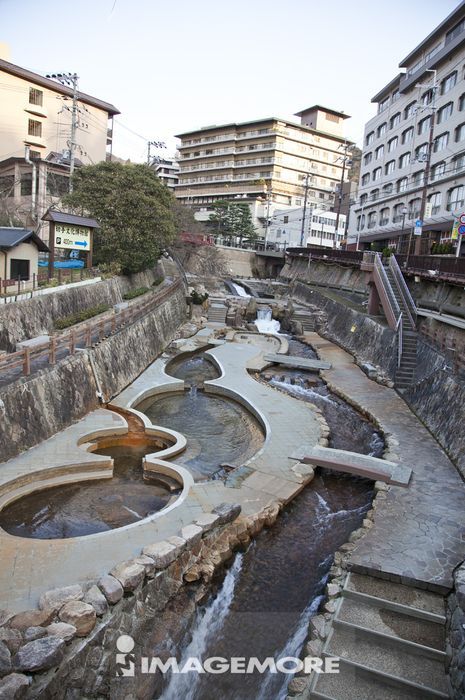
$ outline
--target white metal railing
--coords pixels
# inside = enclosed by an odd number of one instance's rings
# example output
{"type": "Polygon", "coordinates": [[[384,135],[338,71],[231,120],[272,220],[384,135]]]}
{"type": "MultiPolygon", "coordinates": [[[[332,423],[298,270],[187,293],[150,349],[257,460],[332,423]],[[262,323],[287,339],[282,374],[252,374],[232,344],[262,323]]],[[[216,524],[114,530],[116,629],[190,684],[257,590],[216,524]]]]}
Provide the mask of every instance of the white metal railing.
{"type": "Polygon", "coordinates": [[[415,303],[394,255],[391,255],[389,262],[389,266],[395,281],[400,295],[404,303],[409,320],[413,328],[416,328],[417,320],[417,309],[415,303]]]}
{"type": "Polygon", "coordinates": [[[380,283],[381,289],[380,291],[384,291],[383,297],[388,305],[388,312],[386,315],[391,317],[388,319],[392,328],[396,328],[401,311],[386,272],[382,263],[381,257],[379,253],[375,253],[374,260],[374,271],[380,283]]]}
{"type": "Polygon", "coordinates": [[[397,340],[398,348],[397,365],[399,369],[401,363],[403,348],[403,339],[402,316],[402,312],[401,312],[398,319],[397,324],[397,340]]]}

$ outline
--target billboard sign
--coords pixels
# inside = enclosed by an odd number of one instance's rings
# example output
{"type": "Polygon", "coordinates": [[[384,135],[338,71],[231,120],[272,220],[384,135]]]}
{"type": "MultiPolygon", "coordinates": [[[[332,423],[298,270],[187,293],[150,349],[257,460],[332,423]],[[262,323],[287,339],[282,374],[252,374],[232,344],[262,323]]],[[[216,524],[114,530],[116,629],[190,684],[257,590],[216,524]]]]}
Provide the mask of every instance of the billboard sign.
{"type": "Polygon", "coordinates": [[[91,229],[83,226],[63,224],[56,224],[55,229],[55,247],[58,248],[72,250],[89,251],[91,247],[91,229]]]}

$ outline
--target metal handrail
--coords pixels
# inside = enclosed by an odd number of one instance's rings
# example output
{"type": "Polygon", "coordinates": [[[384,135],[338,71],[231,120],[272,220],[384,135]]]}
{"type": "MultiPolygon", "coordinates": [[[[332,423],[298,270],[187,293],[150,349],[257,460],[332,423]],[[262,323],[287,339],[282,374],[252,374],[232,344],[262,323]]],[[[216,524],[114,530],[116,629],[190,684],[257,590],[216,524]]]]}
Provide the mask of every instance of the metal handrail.
{"type": "Polygon", "coordinates": [[[384,297],[388,305],[390,318],[388,320],[392,328],[396,328],[401,311],[383,265],[379,253],[376,253],[374,257],[374,266],[373,270],[375,274],[379,279],[381,286],[384,291],[384,297]]]}
{"type": "Polygon", "coordinates": [[[417,310],[416,305],[406,283],[397,261],[394,255],[390,255],[389,266],[396,282],[397,287],[405,306],[406,311],[413,328],[416,328],[417,318],[417,310]]]}
{"type": "Polygon", "coordinates": [[[396,330],[397,330],[398,353],[398,357],[397,364],[398,368],[400,368],[403,349],[403,338],[402,317],[402,311],[397,322],[397,326],[396,330]]]}

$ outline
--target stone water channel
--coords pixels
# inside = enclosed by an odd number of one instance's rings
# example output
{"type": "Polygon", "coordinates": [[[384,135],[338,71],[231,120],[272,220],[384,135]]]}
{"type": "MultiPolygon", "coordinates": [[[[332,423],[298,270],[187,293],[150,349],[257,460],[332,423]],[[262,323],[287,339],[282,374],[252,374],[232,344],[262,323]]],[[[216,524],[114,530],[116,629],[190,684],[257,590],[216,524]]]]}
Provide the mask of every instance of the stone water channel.
{"type": "MultiPolygon", "coordinates": [[[[373,495],[372,483],[367,480],[320,471],[309,486],[285,509],[272,529],[263,531],[245,551],[238,554],[210,600],[198,609],[182,650],[181,663],[190,658],[271,657],[299,656],[306,639],[309,621],[318,609],[335,551],[347,540],[351,532],[360,526],[365,514],[370,507],[373,495]]],[[[319,405],[331,429],[330,446],[381,456],[384,446],[382,438],[372,425],[342,400],[330,394],[321,380],[306,373],[287,370],[269,382],[273,385],[301,399],[319,405]],[[314,386],[306,386],[310,378],[314,386]]],[[[213,676],[194,674],[173,675],[161,695],[162,700],[210,700],[213,696],[230,700],[264,700],[285,698],[287,686],[291,676],[282,674],[223,674],[213,676]]],[[[197,356],[170,370],[173,375],[193,382],[205,380],[208,370],[206,362],[197,356]]],[[[315,357],[314,350],[291,338],[289,352],[294,355],[315,357]]]]}

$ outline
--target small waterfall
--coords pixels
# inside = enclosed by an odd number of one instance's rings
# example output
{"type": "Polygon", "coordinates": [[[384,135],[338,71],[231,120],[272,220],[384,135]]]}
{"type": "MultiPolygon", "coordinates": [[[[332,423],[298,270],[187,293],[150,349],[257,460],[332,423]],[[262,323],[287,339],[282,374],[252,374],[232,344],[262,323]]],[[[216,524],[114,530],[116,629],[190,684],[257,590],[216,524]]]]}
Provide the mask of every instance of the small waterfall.
{"type": "Polygon", "coordinates": [[[233,282],[230,282],[231,285],[235,291],[237,295],[237,296],[245,298],[250,298],[250,294],[246,292],[245,288],[240,285],[233,282]]]}
{"type": "MultiPolygon", "coordinates": [[[[208,644],[219,631],[228,613],[234,597],[235,586],[241,570],[243,558],[243,554],[238,554],[235,559],[225,578],[222,586],[216,597],[203,609],[198,610],[190,643],[185,647],[178,665],[181,669],[190,657],[201,659],[207,648],[208,644]]],[[[194,673],[176,674],[172,675],[166,690],[162,693],[161,700],[194,700],[199,674],[194,673]]]]}
{"type": "Polygon", "coordinates": [[[255,321],[255,324],[259,332],[264,333],[277,334],[280,329],[280,322],[272,319],[272,309],[268,307],[257,308],[257,317],[255,321]]]}

